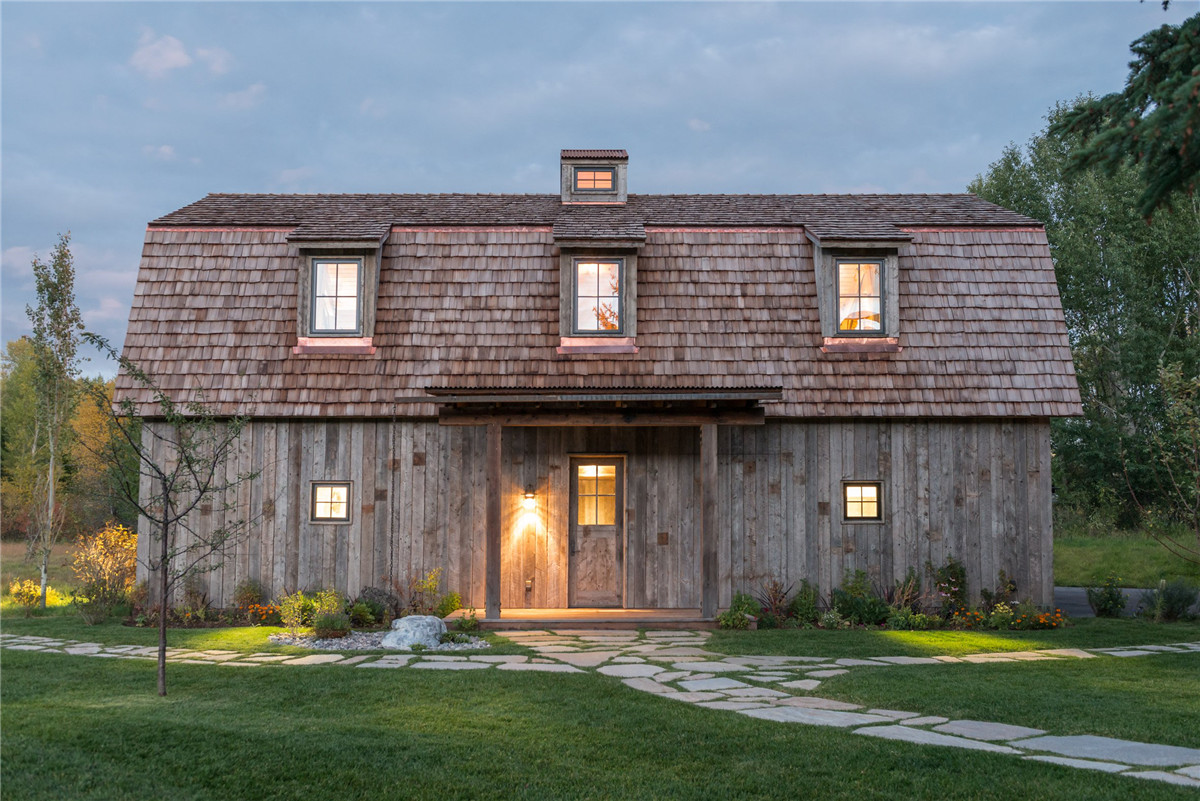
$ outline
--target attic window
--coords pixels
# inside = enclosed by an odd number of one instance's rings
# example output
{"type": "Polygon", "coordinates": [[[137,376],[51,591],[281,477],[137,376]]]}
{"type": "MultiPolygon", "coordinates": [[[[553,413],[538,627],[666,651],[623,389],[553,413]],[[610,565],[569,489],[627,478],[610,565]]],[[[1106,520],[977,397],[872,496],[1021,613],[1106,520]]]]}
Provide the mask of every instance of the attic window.
{"type": "Polygon", "coordinates": [[[574,260],[574,318],[573,333],[581,334],[619,335],[623,333],[621,298],[624,259],[588,259],[580,258],[574,260]]]}
{"type": "Polygon", "coordinates": [[[861,336],[880,335],[884,332],[882,283],[883,261],[850,260],[838,259],[837,265],[838,303],[837,319],[839,332],[852,331],[861,336]]]}
{"type": "Polygon", "coordinates": [[[614,191],[615,186],[615,169],[611,168],[583,167],[576,167],[574,173],[574,191],[586,191],[608,192],[614,191]]]}
{"type": "Polygon", "coordinates": [[[362,259],[318,258],[312,260],[313,277],[312,275],[313,297],[311,333],[315,335],[342,335],[357,336],[362,330],[361,311],[362,259]]]}

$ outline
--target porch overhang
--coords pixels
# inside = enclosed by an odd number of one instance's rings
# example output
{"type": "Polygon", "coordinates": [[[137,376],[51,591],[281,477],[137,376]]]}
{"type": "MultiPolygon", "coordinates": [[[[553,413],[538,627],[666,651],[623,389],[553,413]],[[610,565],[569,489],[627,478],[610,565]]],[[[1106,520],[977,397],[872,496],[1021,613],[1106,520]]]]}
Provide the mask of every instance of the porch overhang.
{"type": "Polygon", "coordinates": [[[762,403],[782,399],[782,388],[724,389],[593,389],[499,390],[490,388],[470,389],[431,389],[427,391],[439,408],[438,420],[442,425],[561,426],[653,426],[760,425],[766,420],[762,403]]]}

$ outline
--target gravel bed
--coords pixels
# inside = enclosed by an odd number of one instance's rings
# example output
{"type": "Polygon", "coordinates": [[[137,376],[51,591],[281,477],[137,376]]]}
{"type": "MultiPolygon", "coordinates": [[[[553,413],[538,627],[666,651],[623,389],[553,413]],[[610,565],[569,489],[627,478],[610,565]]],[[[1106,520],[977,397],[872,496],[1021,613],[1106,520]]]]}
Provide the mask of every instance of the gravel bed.
{"type": "MultiPolygon", "coordinates": [[[[344,650],[385,650],[382,645],[382,640],[389,631],[379,631],[371,632],[353,631],[344,638],[317,639],[314,635],[303,635],[293,636],[285,633],[273,634],[268,637],[270,641],[278,644],[299,646],[319,650],[335,651],[344,650]]],[[[491,647],[489,642],[477,637],[471,637],[470,643],[443,643],[425,650],[425,652],[436,651],[440,652],[451,651],[477,650],[491,647]]],[[[407,651],[410,649],[385,649],[389,650],[407,651]]]]}

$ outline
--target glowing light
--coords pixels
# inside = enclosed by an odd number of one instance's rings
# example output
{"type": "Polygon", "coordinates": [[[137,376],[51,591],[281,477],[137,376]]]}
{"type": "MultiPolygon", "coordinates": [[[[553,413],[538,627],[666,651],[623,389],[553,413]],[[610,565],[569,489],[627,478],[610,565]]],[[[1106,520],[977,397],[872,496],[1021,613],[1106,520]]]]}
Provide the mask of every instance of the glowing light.
{"type": "Polygon", "coordinates": [[[523,507],[526,511],[531,511],[535,510],[537,505],[535,495],[533,492],[528,492],[524,494],[523,507]]]}

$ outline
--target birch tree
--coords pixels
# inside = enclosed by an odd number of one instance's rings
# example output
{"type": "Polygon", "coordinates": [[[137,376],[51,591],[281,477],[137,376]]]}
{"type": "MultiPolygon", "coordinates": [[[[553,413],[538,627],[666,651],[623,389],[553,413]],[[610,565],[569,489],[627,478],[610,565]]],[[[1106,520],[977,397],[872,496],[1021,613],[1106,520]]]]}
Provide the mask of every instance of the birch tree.
{"type": "Polygon", "coordinates": [[[74,268],[68,233],[60,236],[50,261],[46,262],[35,256],[32,263],[36,283],[37,307],[25,306],[33,328],[32,341],[35,365],[34,379],[37,401],[31,457],[42,466],[38,471],[34,491],[33,517],[27,539],[28,549],[27,557],[38,561],[41,581],[41,607],[45,609],[48,565],[53,549],[61,534],[62,512],[56,496],[62,480],[62,458],[71,429],[70,424],[77,397],[75,390],[78,373],[77,351],[82,329],[81,315],[74,298],[74,268]]]}

